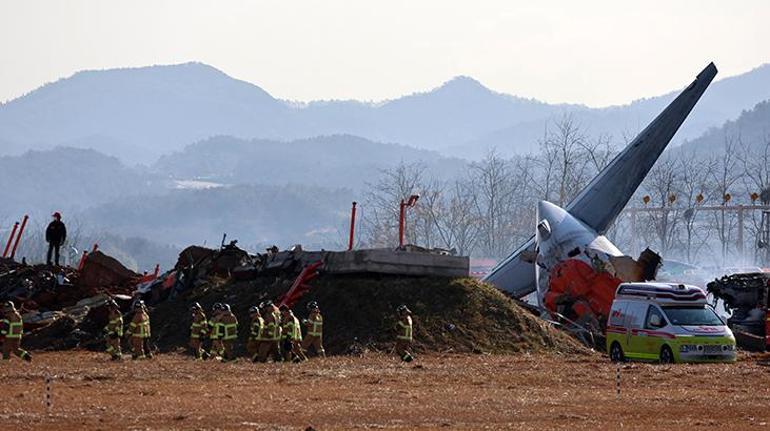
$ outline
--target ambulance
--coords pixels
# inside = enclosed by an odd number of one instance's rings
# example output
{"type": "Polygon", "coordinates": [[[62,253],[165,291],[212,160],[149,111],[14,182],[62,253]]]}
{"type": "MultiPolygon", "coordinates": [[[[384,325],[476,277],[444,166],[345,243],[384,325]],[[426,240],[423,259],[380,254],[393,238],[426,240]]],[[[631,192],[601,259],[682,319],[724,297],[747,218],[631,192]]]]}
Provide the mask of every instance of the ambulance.
{"type": "Polygon", "coordinates": [[[607,323],[606,338],[606,347],[611,360],[617,362],[629,359],[651,361],[658,361],[662,363],[689,362],[734,362],[736,358],[736,343],[732,332],[707,302],[705,291],[695,286],[670,283],[623,283],[618,286],[607,323]]]}

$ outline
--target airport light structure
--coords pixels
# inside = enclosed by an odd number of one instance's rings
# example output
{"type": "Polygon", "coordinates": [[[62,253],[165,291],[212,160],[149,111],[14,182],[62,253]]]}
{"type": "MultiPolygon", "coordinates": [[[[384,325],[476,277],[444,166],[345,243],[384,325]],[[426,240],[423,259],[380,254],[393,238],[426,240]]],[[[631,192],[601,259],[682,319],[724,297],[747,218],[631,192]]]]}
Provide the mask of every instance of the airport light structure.
{"type": "Polygon", "coordinates": [[[404,239],[406,220],[406,210],[415,206],[419,198],[419,194],[413,194],[406,200],[402,199],[400,203],[399,220],[399,247],[404,247],[404,239]]]}
{"type": "Polygon", "coordinates": [[[762,237],[758,242],[758,248],[768,248],[768,258],[770,258],[770,205],[756,203],[761,197],[757,192],[749,193],[751,204],[728,205],[734,197],[729,193],[723,193],[720,205],[703,205],[705,198],[701,192],[694,198],[694,204],[686,208],[673,206],[677,199],[676,194],[669,194],[666,205],[652,207],[648,205],[652,199],[647,195],[642,197],[643,207],[628,208],[623,211],[630,217],[632,255],[637,254],[639,250],[637,230],[637,218],[639,213],[661,213],[665,215],[672,211],[684,210],[682,216],[689,222],[695,215],[695,211],[716,212],[721,213],[723,218],[726,213],[737,213],[735,246],[739,256],[744,257],[744,250],[745,212],[762,211],[762,227],[761,231],[762,237]]]}

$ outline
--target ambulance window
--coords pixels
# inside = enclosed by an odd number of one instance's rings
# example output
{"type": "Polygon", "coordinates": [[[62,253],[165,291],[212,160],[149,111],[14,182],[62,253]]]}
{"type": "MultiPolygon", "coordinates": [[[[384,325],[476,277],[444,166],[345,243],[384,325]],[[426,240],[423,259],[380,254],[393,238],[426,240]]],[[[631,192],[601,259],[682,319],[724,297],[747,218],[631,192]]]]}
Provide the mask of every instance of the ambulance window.
{"type": "Polygon", "coordinates": [[[663,315],[657,307],[650,305],[648,310],[646,319],[645,324],[645,329],[658,329],[666,326],[666,321],[663,315]]]}
{"type": "Polygon", "coordinates": [[[609,326],[617,326],[621,327],[624,325],[626,302],[619,302],[614,304],[611,310],[610,315],[609,326]]]}
{"type": "Polygon", "coordinates": [[[641,329],[643,326],[646,315],[647,309],[647,304],[642,303],[638,302],[630,302],[626,311],[628,315],[628,319],[626,323],[626,327],[641,329]]]}

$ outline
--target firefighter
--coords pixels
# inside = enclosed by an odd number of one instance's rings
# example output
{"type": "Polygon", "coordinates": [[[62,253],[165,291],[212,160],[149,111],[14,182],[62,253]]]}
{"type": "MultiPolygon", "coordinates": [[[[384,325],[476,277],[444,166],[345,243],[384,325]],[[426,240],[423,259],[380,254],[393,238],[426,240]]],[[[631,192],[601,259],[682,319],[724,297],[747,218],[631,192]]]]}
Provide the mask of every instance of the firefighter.
{"type": "Polygon", "coordinates": [[[46,230],[46,241],[48,242],[49,246],[47,254],[47,265],[51,267],[52,261],[52,255],[53,255],[56,266],[59,266],[60,256],[60,248],[65,242],[67,233],[65,225],[61,220],[61,214],[58,212],[54,212],[52,216],[54,220],[49,223],[46,230]]]}
{"type": "Polygon", "coordinates": [[[229,361],[236,360],[233,353],[235,341],[237,338],[237,330],[238,322],[236,316],[232,313],[230,305],[226,304],[222,304],[222,315],[220,321],[223,348],[223,361],[229,361]]]}
{"type": "Polygon", "coordinates": [[[203,341],[208,333],[208,321],[202,306],[197,302],[191,307],[192,321],[190,331],[190,338],[189,345],[193,351],[195,359],[205,359],[208,357],[208,353],[203,349],[203,341]]]}
{"type": "Polygon", "coordinates": [[[215,303],[212,308],[212,316],[209,322],[210,333],[209,337],[211,341],[210,356],[212,357],[221,359],[224,355],[224,350],[223,337],[224,333],[223,329],[223,325],[221,321],[223,306],[221,303],[215,303]]]}
{"type": "Polygon", "coordinates": [[[3,345],[3,360],[9,360],[11,353],[28,362],[32,361],[32,356],[20,347],[23,333],[23,323],[21,315],[16,309],[12,301],[8,301],[3,304],[2,311],[4,316],[0,323],[0,335],[4,335],[5,339],[3,345]]]}
{"type": "Polygon", "coordinates": [[[300,322],[287,305],[281,305],[280,309],[282,318],[281,322],[283,341],[284,360],[287,361],[299,362],[307,359],[302,350],[302,339],[300,322]]]}
{"type": "Polygon", "coordinates": [[[413,338],[413,325],[411,313],[407,306],[402,304],[397,309],[398,314],[397,329],[397,337],[395,349],[397,353],[404,362],[411,362],[413,357],[409,350],[410,350],[413,338]]]}
{"type": "Polygon", "coordinates": [[[258,362],[258,353],[260,344],[264,339],[264,320],[261,316],[258,306],[253,306],[249,308],[249,315],[251,319],[249,336],[246,347],[248,353],[253,362],[258,362]]]}
{"type": "Polygon", "coordinates": [[[138,300],[134,305],[134,314],[126,334],[131,339],[132,359],[137,359],[152,358],[152,353],[149,348],[149,340],[151,335],[150,330],[150,318],[143,300],[138,300]]]}
{"type": "Polygon", "coordinates": [[[325,353],[322,342],[323,324],[323,319],[317,302],[313,301],[306,306],[309,312],[308,318],[303,321],[306,327],[306,335],[302,343],[302,349],[307,355],[309,352],[309,348],[313,347],[315,354],[325,358],[325,353]]]}
{"type": "Polygon", "coordinates": [[[278,310],[271,301],[266,301],[260,304],[261,313],[264,319],[263,340],[259,343],[258,354],[258,362],[267,362],[268,357],[272,357],[274,361],[279,362],[282,360],[280,349],[281,330],[280,321],[280,316],[277,312],[278,310]]]}
{"type": "Polygon", "coordinates": [[[107,303],[108,313],[108,322],[105,328],[107,346],[106,351],[111,357],[112,361],[118,361],[122,359],[121,344],[121,339],[123,336],[123,319],[118,304],[113,300],[107,303]]]}

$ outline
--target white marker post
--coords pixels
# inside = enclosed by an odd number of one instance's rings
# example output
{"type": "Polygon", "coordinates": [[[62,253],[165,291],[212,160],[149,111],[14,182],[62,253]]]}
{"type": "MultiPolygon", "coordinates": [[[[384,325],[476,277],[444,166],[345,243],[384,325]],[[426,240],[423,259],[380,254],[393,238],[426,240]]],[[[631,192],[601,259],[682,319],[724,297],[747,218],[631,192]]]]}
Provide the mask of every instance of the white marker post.
{"type": "Polygon", "coordinates": [[[44,402],[47,414],[51,415],[52,409],[52,381],[53,381],[52,377],[47,375],[45,378],[45,389],[44,402]]]}

